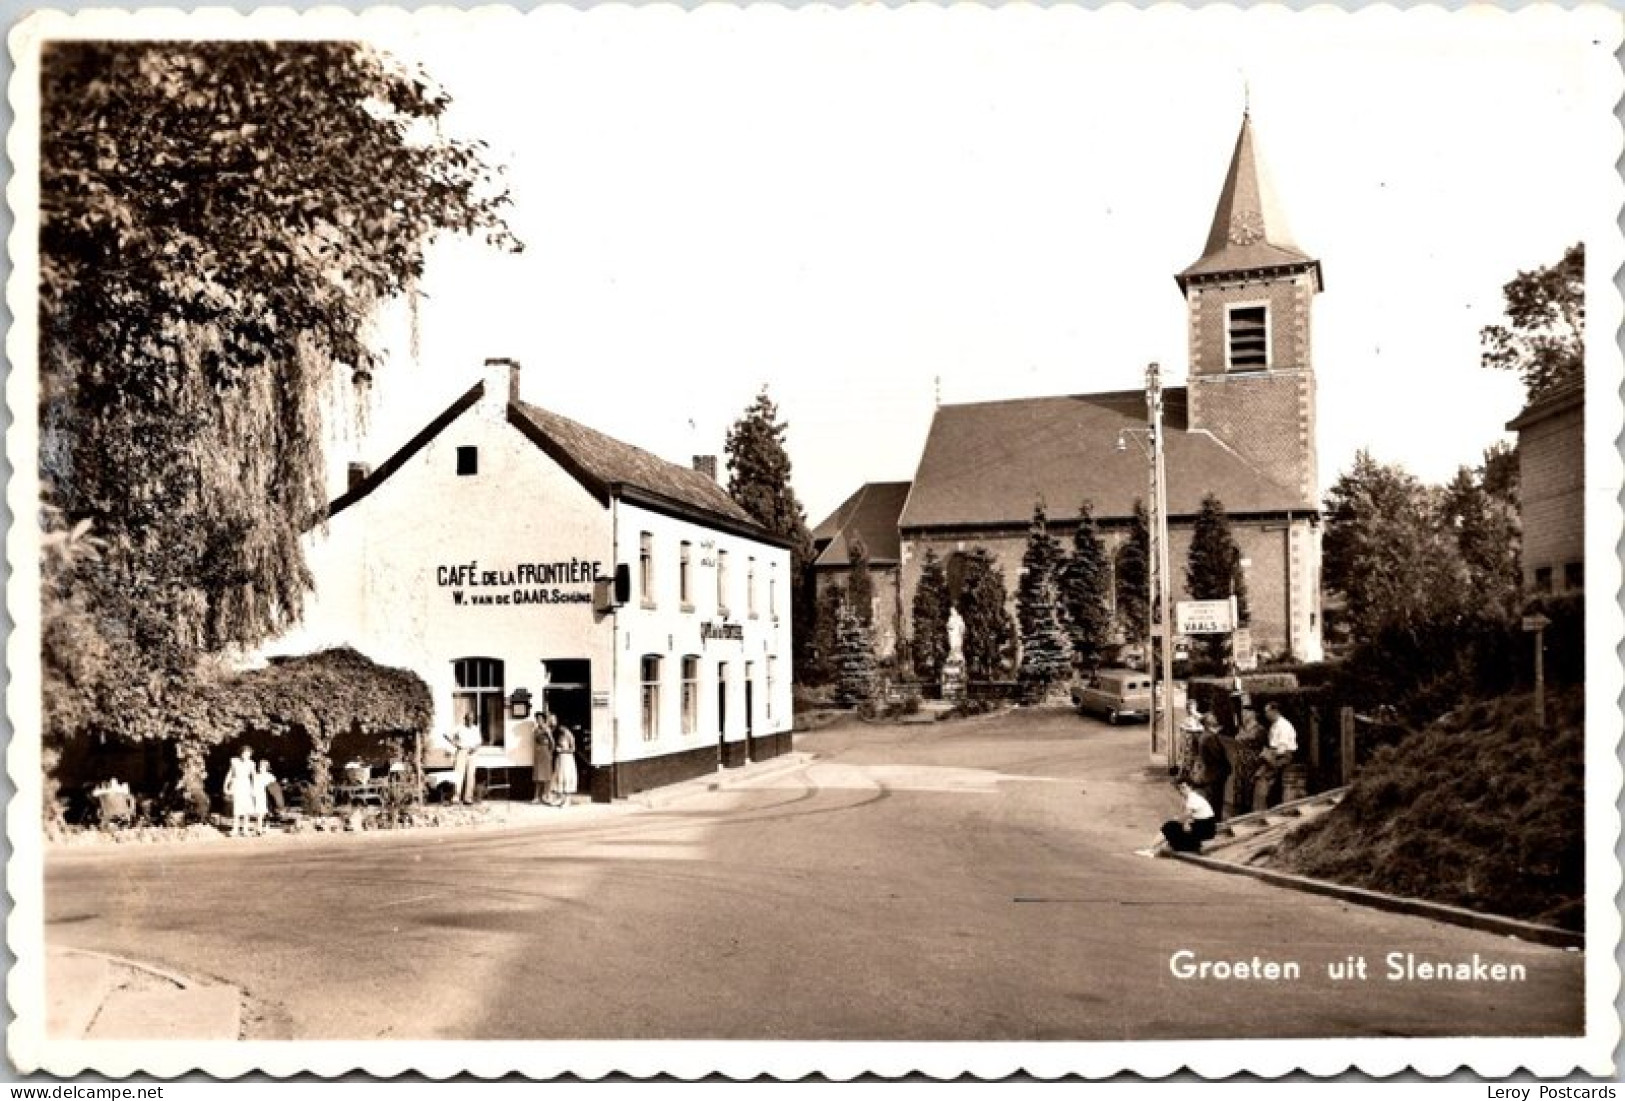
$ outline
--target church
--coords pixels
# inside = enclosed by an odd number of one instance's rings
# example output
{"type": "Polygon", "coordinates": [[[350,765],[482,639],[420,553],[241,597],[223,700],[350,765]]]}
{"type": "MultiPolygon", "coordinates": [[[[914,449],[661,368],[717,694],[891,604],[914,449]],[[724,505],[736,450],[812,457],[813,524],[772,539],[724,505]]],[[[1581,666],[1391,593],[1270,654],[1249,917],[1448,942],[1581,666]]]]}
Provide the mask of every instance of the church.
{"type": "MultiPolygon", "coordinates": [[[[1205,245],[1198,258],[1174,277],[1187,305],[1189,362],[1187,385],[1163,389],[1164,442],[1173,600],[1185,600],[1184,573],[1194,521],[1208,493],[1222,501],[1241,551],[1255,651],[1261,655],[1321,659],[1320,518],[1316,448],[1316,399],[1311,320],[1314,297],[1324,287],[1320,262],[1293,244],[1260,164],[1251,117],[1244,115],[1205,245]]],[[[1068,548],[1081,502],[1089,501],[1114,563],[1126,539],[1136,500],[1148,500],[1149,467],[1142,447],[1147,411],[1146,393],[1136,390],[942,405],[937,408],[915,473],[897,517],[898,615],[905,626],[927,550],[948,563],[977,546],[992,552],[1003,571],[1012,606],[1035,502],[1044,502],[1051,532],[1068,548]]]]}

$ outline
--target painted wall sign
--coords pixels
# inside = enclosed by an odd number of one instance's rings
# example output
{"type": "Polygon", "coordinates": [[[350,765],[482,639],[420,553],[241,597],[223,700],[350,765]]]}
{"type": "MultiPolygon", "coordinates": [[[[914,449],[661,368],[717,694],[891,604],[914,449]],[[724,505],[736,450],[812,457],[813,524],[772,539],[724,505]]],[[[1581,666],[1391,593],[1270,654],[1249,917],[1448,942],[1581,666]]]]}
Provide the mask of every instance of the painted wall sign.
{"type": "Polygon", "coordinates": [[[707,621],[701,623],[700,630],[702,640],[717,640],[744,641],[743,625],[735,623],[718,623],[707,621]]]}
{"type": "Polygon", "coordinates": [[[544,604],[590,604],[593,600],[591,585],[606,578],[602,561],[571,558],[552,562],[531,562],[496,568],[485,568],[477,561],[441,565],[436,568],[436,582],[439,587],[450,589],[453,603],[457,605],[490,606],[510,606],[544,604]],[[506,591],[477,592],[472,589],[501,589],[506,591]],[[558,586],[585,586],[574,591],[558,586]]]}
{"type": "Polygon", "coordinates": [[[607,691],[598,691],[594,690],[592,694],[592,707],[608,709],[610,705],[610,693],[607,691]]]}

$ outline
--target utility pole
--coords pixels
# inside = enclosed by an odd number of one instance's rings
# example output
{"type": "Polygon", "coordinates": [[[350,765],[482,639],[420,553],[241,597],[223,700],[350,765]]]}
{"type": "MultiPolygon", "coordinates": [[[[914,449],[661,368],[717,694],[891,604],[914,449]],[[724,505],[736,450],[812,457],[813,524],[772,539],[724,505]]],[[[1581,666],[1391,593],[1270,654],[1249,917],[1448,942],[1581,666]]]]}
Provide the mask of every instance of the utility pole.
{"type": "Polygon", "coordinates": [[[1160,619],[1162,630],[1160,653],[1162,700],[1159,708],[1154,684],[1153,703],[1152,756],[1161,754],[1170,765],[1174,764],[1173,701],[1173,644],[1168,512],[1163,439],[1163,404],[1159,365],[1153,361],[1146,369],[1146,395],[1150,449],[1152,520],[1150,535],[1152,543],[1151,570],[1153,577],[1153,647],[1156,643],[1155,623],[1160,619]]]}

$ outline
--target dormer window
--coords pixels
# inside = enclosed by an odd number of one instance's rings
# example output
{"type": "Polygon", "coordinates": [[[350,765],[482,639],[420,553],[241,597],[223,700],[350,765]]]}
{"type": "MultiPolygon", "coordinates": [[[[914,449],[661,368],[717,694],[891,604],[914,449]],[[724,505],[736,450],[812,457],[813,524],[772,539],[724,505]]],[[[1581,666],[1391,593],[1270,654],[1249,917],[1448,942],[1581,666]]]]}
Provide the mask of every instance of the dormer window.
{"type": "Polygon", "coordinates": [[[1232,305],[1227,312],[1227,368],[1231,371],[1250,371],[1267,369],[1268,363],[1269,332],[1268,306],[1260,305],[1232,305]]]}
{"type": "Polygon", "coordinates": [[[456,450],[456,471],[459,476],[471,476],[478,474],[478,448],[474,446],[458,446],[456,450]]]}

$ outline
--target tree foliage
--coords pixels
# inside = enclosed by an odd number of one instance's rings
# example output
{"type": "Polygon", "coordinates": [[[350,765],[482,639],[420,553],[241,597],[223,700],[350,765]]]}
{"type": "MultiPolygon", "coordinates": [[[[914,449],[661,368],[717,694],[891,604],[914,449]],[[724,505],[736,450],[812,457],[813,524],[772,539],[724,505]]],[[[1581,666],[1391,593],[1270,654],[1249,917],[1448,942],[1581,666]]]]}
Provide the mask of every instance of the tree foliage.
{"type": "Polygon", "coordinates": [[[1111,569],[1107,551],[1096,524],[1091,501],[1081,503],[1071,551],[1060,572],[1061,597],[1074,663],[1080,669],[1096,668],[1104,658],[1112,631],[1111,592],[1111,569]]]}
{"type": "Polygon", "coordinates": [[[310,582],[300,538],[325,509],[320,401],[336,369],[365,386],[378,367],[365,336],[372,308],[420,277],[426,245],[441,231],[475,233],[516,249],[499,216],[505,201],[477,147],[445,138],[438,127],[449,100],[425,78],[360,45],[337,42],[85,42],[55,42],[45,49],[41,88],[40,282],[41,468],[45,496],[72,526],[88,521],[102,544],[98,557],[73,564],[61,581],[94,607],[97,643],[123,675],[87,689],[101,710],[157,700],[189,676],[199,655],[254,645],[296,620],[310,582]]]}
{"type": "Polygon", "coordinates": [[[874,699],[877,683],[872,634],[869,626],[848,602],[842,602],[837,610],[836,622],[838,665],[836,684],[836,702],[843,706],[856,706],[874,699]]]}
{"type": "MultiPolygon", "coordinates": [[[[1222,502],[1212,493],[1205,495],[1193,527],[1186,568],[1186,589],[1193,600],[1217,600],[1236,596],[1238,625],[1246,625],[1250,619],[1241,551],[1233,535],[1222,502]]],[[[1221,665],[1228,660],[1230,641],[1226,635],[1207,635],[1198,640],[1197,647],[1210,665],[1221,665]]]]}
{"type": "Polygon", "coordinates": [[[847,584],[847,598],[855,613],[872,629],[874,617],[874,583],[869,567],[869,556],[867,548],[861,539],[854,538],[849,548],[849,574],[847,584]]]}
{"type": "Polygon", "coordinates": [[[963,651],[969,676],[976,679],[996,679],[1009,674],[1016,638],[1015,625],[1008,609],[1008,598],[1003,574],[990,551],[978,546],[959,556],[961,581],[957,605],[965,624],[963,651]]]}
{"type": "Polygon", "coordinates": [[[1460,614],[1470,597],[1468,572],[1458,551],[1454,533],[1444,521],[1444,494],[1426,487],[1399,467],[1377,463],[1368,452],[1360,451],[1351,470],[1340,476],[1327,495],[1323,552],[1323,581],[1326,588],[1343,595],[1348,626],[1355,641],[1372,640],[1385,630],[1410,630],[1460,614]]]}
{"type": "Polygon", "coordinates": [[[1051,685],[1065,678],[1071,665],[1070,643],[1064,629],[1057,575],[1063,558],[1059,543],[1048,531],[1047,517],[1043,502],[1035,504],[1023,561],[1023,567],[1017,590],[1017,613],[1021,649],[1018,676],[1028,699],[1040,698],[1051,685]]]}
{"type": "Polygon", "coordinates": [[[1530,402],[1583,379],[1584,364],[1585,298],[1584,292],[1585,250],[1583,242],[1570,246],[1558,263],[1522,273],[1503,286],[1507,323],[1488,325],[1481,330],[1484,367],[1514,371],[1524,380],[1530,402]]]}
{"type": "Polygon", "coordinates": [[[914,594],[911,612],[911,648],[916,676],[933,683],[939,679],[949,652],[947,628],[950,606],[946,569],[932,548],[927,548],[914,594]]]}
{"type": "Polygon", "coordinates": [[[793,660],[797,678],[804,677],[815,653],[814,638],[818,596],[812,573],[814,545],[802,507],[791,484],[791,463],[785,445],[789,425],[779,420],[779,411],[764,387],[727,433],[725,441],[730,496],[765,529],[791,542],[793,660]]]}
{"type": "Polygon", "coordinates": [[[1134,503],[1127,537],[1117,551],[1116,580],[1116,606],[1118,625],[1125,638],[1148,641],[1149,617],[1151,604],[1150,581],[1150,540],[1148,519],[1144,503],[1138,497],[1134,503]]]}
{"type": "Polygon", "coordinates": [[[1454,536],[1455,548],[1466,570],[1469,588],[1485,611],[1507,618],[1519,614],[1521,595],[1521,521],[1517,500],[1491,490],[1497,474],[1491,469],[1495,460],[1493,450],[1486,453],[1485,465],[1475,470],[1462,466],[1442,494],[1440,519],[1446,531],[1454,536]]]}

